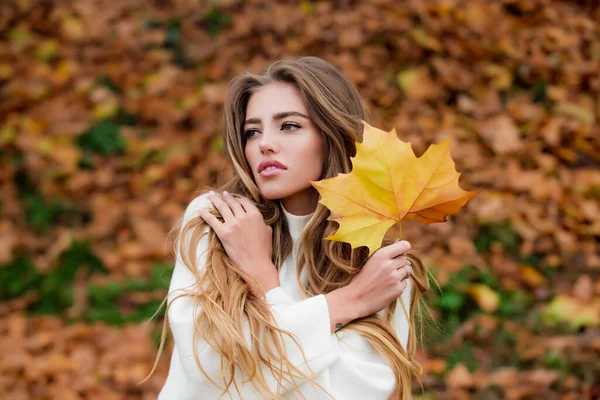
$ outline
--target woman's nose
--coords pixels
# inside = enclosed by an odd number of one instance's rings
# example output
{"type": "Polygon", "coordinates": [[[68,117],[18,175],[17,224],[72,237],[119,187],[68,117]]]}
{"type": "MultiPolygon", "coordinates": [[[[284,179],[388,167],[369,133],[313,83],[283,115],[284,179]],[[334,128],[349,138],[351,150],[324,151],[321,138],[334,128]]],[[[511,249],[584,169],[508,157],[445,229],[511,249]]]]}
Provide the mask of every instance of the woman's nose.
{"type": "Polygon", "coordinates": [[[269,152],[275,153],[278,151],[278,147],[272,134],[267,133],[263,133],[260,138],[259,148],[262,154],[269,152]]]}

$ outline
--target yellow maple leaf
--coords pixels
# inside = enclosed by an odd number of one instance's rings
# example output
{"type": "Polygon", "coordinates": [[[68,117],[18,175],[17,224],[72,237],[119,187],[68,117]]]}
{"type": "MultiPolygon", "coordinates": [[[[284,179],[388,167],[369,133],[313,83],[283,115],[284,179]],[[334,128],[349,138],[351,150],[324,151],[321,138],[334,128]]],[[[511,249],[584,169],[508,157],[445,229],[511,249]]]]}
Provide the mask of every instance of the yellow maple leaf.
{"type": "Polygon", "coordinates": [[[600,326],[600,299],[595,299],[591,301],[583,301],[567,295],[558,295],[548,304],[544,308],[541,315],[544,322],[551,325],[555,325],[562,322],[570,324],[571,328],[575,330],[585,326],[594,327],[600,326]]]}
{"type": "Polygon", "coordinates": [[[467,291],[474,299],[481,309],[491,313],[497,310],[500,303],[500,296],[492,289],[488,286],[483,284],[472,284],[468,287],[467,291]]]}
{"type": "Polygon", "coordinates": [[[445,221],[447,215],[456,214],[463,205],[480,191],[465,191],[458,186],[459,173],[455,170],[455,165],[450,155],[449,148],[450,138],[439,144],[433,144],[419,159],[414,155],[410,143],[399,140],[394,127],[389,133],[373,127],[364,121],[363,142],[356,142],[357,154],[351,158],[353,168],[349,174],[338,174],[337,177],[310,182],[321,194],[320,203],[326,206],[332,213],[328,219],[340,223],[337,232],[323,239],[349,242],[353,247],[368,246],[370,256],[379,248],[388,229],[397,222],[401,229],[401,220],[413,220],[428,224],[445,221]]]}

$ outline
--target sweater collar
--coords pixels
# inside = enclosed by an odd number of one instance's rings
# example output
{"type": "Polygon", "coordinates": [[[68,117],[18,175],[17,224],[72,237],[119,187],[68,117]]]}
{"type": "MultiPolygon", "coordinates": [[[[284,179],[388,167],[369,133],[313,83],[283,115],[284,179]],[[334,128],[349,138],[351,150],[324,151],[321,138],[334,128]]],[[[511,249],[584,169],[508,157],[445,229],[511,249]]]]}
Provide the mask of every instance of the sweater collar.
{"type": "Polygon", "coordinates": [[[282,210],[287,220],[291,236],[294,240],[298,238],[307,224],[314,214],[314,212],[310,214],[306,215],[300,215],[302,216],[292,214],[286,210],[282,202],[281,204],[282,210]]]}

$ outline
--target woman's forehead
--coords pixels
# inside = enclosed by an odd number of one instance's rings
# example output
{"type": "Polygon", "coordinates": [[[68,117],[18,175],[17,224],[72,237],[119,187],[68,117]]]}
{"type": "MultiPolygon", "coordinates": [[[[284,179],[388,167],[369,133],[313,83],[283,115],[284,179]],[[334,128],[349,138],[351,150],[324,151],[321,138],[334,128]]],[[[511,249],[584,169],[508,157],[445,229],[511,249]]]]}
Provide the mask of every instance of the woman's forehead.
{"type": "Polygon", "coordinates": [[[248,102],[246,112],[246,118],[255,118],[262,119],[266,118],[270,119],[277,114],[287,112],[297,112],[308,116],[308,111],[298,89],[293,84],[277,82],[263,86],[252,94],[248,102]]]}

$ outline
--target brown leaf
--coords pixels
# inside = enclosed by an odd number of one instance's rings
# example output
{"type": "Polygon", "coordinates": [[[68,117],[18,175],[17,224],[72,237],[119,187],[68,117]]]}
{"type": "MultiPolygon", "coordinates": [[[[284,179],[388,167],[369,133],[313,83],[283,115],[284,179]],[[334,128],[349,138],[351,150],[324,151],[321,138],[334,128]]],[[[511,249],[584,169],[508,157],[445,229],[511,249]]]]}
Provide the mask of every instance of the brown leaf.
{"type": "Polygon", "coordinates": [[[346,29],[342,30],[338,38],[338,43],[341,48],[348,49],[358,48],[363,44],[364,40],[364,36],[362,30],[357,26],[351,26],[346,29]]]}
{"type": "Polygon", "coordinates": [[[17,227],[14,226],[9,220],[0,221],[0,264],[5,264],[12,260],[13,255],[13,251],[17,244],[18,238],[16,232],[17,227]]]}
{"type": "Polygon", "coordinates": [[[584,274],[579,276],[576,281],[573,287],[573,293],[574,297],[580,300],[585,302],[587,301],[591,301],[594,295],[594,284],[592,278],[588,274],[584,274]]]}
{"type": "Polygon", "coordinates": [[[471,388],[475,386],[475,382],[472,375],[464,364],[459,363],[446,375],[445,379],[447,386],[454,389],[463,388],[471,388]]]}
{"type": "Polygon", "coordinates": [[[411,99],[424,101],[437,98],[442,95],[442,90],[429,76],[427,69],[420,67],[422,68],[407,69],[397,73],[397,83],[407,97],[411,99]]]}
{"type": "Polygon", "coordinates": [[[499,115],[480,122],[477,127],[481,136],[497,155],[503,155],[518,152],[522,150],[523,146],[518,128],[510,117],[506,115],[499,115]]]}
{"type": "Polygon", "coordinates": [[[532,288],[538,288],[546,285],[546,278],[536,270],[536,269],[529,265],[524,265],[521,270],[521,277],[525,284],[532,288]]]}
{"type": "Polygon", "coordinates": [[[141,216],[131,216],[130,219],[133,229],[136,235],[140,241],[150,253],[160,255],[165,254],[166,250],[165,248],[166,232],[161,224],[147,217],[141,216]]]}

